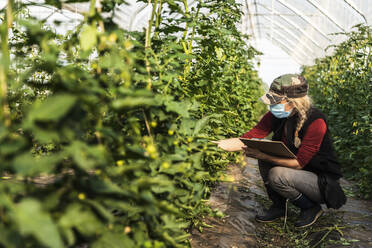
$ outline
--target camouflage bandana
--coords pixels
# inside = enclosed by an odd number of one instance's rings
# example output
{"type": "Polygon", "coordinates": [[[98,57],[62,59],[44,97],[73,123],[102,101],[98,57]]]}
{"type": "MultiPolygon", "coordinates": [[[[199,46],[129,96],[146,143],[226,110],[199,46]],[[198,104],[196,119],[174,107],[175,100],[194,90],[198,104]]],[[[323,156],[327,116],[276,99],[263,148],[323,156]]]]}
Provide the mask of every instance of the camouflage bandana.
{"type": "Polygon", "coordinates": [[[307,82],[303,76],[296,74],[285,74],[275,79],[271,85],[269,91],[259,99],[263,102],[270,105],[276,104],[280,102],[286,98],[297,98],[302,97],[307,95],[308,90],[308,86],[307,82]]]}

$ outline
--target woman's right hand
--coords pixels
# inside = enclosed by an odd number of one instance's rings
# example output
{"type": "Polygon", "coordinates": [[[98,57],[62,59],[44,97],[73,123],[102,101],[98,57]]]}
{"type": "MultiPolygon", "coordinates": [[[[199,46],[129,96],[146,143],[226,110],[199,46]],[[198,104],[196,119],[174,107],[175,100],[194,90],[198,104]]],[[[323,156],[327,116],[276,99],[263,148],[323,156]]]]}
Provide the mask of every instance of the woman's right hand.
{"type": "Polygon", "coordinates": [[[218,147],[226,151],[232,152],[237,151],[242,151],[244,146],[245,146],[244,143],[241,142],[239,138],[229,138],[231,139],[227,139],[216,141],[211,141],[216,144],[217,144],[218,147]]]}

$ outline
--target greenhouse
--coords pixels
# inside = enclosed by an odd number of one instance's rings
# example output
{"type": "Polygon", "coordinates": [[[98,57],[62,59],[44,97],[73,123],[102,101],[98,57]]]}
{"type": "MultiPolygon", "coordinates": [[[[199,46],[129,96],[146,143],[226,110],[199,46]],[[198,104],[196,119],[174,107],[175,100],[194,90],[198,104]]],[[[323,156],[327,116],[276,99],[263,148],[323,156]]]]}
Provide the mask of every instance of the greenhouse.
{"type": "Polygon", "coordinates": [[[239,247],[372,247],[372,0],[51,0],[0,0],[0,247],[148,248],[183,247],[239,247]]]}

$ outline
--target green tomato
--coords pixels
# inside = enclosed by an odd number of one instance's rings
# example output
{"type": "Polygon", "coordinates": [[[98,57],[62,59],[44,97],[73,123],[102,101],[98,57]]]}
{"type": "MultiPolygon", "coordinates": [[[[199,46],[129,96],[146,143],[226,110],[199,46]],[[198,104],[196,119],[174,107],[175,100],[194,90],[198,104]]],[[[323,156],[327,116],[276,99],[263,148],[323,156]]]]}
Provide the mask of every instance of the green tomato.
{"type": "Polygon", "coordinates": [[[153,246],[151,242],[152,241],[147,241],[143,244],[144,248],[152,248],[153,246]]]}
{"type": "Polygon", "coordinates": [[[157,153],[156,152],[156,148],[153,144],[149,144],[151,145],[148,145],[146,149],[149,154],[157,153]]]}
{"type": "Polygon", "coordinates": [[[170,166],[171,165],[167,162],[163,162],[161,165],[161,168],[164,169],[168,169],[170,166]]]}

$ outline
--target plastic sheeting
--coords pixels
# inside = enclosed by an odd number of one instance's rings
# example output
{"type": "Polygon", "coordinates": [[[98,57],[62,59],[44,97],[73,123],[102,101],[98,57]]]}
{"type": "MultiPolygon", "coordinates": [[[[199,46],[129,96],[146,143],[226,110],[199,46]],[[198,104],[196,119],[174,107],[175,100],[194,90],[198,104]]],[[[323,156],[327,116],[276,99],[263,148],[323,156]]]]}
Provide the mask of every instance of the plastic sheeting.
{"type": "Polygon", "coordinates": [[[354,25],[362,23],[371,25],[372,21],[372,0],[246,0],[241,2],[244,14],[241,26],[242,32],[251,35],[254,41],[264,37],[269,40],[289,54],[292,58],[300,64],[308,65],[313,63],[314,59],[323,56],[332,52],[332,49],[325,50],[329,45],[339,43],[346,37],[342,35],[334,35],[335,33],[346,32],[351,30],[354,25]]]}
{"type": "MultiPolygon", "coordinates": [[[[249,41],[254,45],[262,39],[267,39],[287,53],[298,63],[304,65],[311,65],[315,59],[331,53],[332,49],[325,50],[329,45],[339,43],[346,37],[342,35],[334,35],[335,33],[346,32],[351,30],[354,25],[361,23],[371,25],[372,21],[372,0],[237,0],[241,5],[243,14],[241,23],[238,24],[240,29],[243,33],[248,34],[253,38],[249,41]]],[[[133,0],[126,0],[130,5],[122,5],[115,10],[114,19],[121,27],[130,30],[141,30],[146,27],[152,9],[151,4],[147,4],[133,0]]],[[[70,29],[78,23],[82,18],[81,14],[88,11],[88,3],[80,3],[76,4],[65,4],[63,11],[40,7],[30,13],[43,18],[47,17],[52,20],[63,20],[65,23],[65,29],[70,29]]],[[[196,6],[198,0],[188,0],[189,7],[196,6]]],[[[42,0],[18,0],[26,2],[42,2],[42,0]]],[[[4,7],[6,0],[0,0],[0,8],[4,7]]]]}

